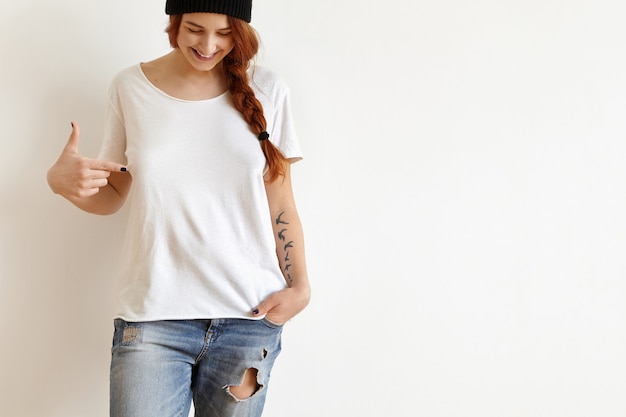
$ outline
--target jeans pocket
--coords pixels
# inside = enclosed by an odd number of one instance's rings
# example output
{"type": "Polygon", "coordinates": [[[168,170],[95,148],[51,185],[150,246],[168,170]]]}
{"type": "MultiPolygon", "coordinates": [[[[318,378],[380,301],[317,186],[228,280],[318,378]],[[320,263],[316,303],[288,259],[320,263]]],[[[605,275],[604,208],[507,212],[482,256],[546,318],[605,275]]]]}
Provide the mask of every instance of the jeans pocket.
{"type": "Polygon", "coordinates": [[[284,323],[282,324],[275,323],[265,317],[262,320],[263,323],[267,326],[273,329],[279,329],[283,328],[285,324],[284,323]]]}

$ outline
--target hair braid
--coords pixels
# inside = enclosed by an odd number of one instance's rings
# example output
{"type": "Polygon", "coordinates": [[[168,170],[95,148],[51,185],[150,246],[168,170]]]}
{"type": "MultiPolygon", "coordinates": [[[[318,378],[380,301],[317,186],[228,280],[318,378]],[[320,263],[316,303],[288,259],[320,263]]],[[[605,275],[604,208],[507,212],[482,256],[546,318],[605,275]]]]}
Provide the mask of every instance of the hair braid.
{"type": "MultiPolygon", "coordinates": [[[[242,115],[256,136],[265,131],[267,126],[263,111],[262,105],[256,97],[248,82],[247,65],[239,65],[228,59],[224,59],[224,67],[228,81],[233,104],[242,115]]],[[[260,145],[265,156],[268,166],[268,182],[272,182],[285,173],[285,167],[287,160],[279,150],[268,140],[260,140],[260,145]]]]}
{"type": "MultiPolygon", "coordinates": [[[[262,106],[249,84],[248,70],[251,62],[259,49],[259,41],[255,30],[247,23],[239,19],[228,17],[235,45],[230,54],[224,58],[223,62],[225,74],[227,78],[229,90],[235,107],[242,115],[252,130],[257,136],[262,132],[266,131],[267,125],[262,106]]],[[[272,182],[285,174],[285,169],[288,162],[282,153],[268,140],[260,140],[260,144],[268,165],[268,182],[272,182]]]]}

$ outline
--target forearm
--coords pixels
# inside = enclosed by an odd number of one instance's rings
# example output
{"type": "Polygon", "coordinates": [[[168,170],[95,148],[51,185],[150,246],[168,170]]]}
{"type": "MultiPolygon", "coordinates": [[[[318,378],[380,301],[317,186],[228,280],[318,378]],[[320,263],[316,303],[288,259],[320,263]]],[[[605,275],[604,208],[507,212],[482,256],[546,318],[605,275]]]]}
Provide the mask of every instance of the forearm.
{"type": "Polygon", "coordinates": [[[304,237],[302,226],[297,212],[294,206],[286,209],[278,210],[272,214],[273,222],[272,221],[276,242],[276,251],[280,267],[289,288],[296,288],[308,292],[310,291],[305,258],[304,237]]]}
{"type": "Polygon", "coordinates": [[[110,184],[99,189],[99,192],[94,195],[87,197],[63,196],[74,205],[84,211],[92,214],[105,215],[113,214],[119,210],[123,204],[124,200],[110,184]]]}

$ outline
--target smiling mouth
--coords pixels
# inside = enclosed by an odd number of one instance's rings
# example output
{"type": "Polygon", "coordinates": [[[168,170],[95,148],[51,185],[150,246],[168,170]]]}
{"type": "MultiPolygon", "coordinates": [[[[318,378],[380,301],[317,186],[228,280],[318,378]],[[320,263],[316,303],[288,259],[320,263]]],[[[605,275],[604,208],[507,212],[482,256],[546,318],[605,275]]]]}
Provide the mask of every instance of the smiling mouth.
{"type": "Polygon", "coordinates": [[[213,53],[208,55],[204,55],[197,50],[193,48],[192,49],[196,55],[197,56],[202,59],[205,60],[210,60],[214,58],[218,53],[219,52],[215,52],[213,53]]]}

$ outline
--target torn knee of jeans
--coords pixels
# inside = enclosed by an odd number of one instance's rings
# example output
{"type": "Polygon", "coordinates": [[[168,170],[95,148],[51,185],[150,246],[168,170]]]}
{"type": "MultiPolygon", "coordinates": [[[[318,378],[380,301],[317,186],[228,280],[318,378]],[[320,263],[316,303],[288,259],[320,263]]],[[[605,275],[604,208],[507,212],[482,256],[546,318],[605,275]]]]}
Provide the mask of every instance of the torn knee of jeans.
{"type": "Polygon", "coordinates": [[[243,401],[248,399],[258,392],[263,389],[263,385],[259,384],[257,377],[258,375],[258,370],[254,368],[248,368],[244,374],[242,381],[240,385],[231,385],[225,387],[228,393],[237,401],[243,401]]]}

